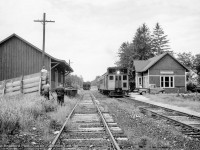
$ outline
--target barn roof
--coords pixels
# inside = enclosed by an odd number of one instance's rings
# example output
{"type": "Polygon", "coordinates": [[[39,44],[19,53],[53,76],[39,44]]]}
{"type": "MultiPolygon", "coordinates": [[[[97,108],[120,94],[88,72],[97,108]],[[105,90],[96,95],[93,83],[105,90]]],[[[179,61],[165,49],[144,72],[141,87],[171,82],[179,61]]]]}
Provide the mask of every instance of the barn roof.
{"type": "MultiPolygon", "coordinates": [[[[38,51],[42,53],[42,50],[32,44],[19,36],[17,34],[13,33],[13,34],[1,41],[0,42],[0,46],[2,44],[13,37],[15,37],[21,40],[38,51]]],[[[59,62],[62,66],[67,68],[68,71],[73,72],[73,70],[65,60],[61,60],[54,57],[45,52],[45,55],[52,59],[54,61],[59,62]]]]}
{"type": "Polygon", "coordinates": [[[168,53],[163,53],[163,54],[156,56],[144,61],[145,60],[138,60],[134,61],[135,68],[136,72],[144,72],[146,71],[159,61],[161,59],[165,56],[168,55],[170,56],[182,66],[187,70],[185,71],[189,71],[189,69],[181,63],[175,58],[170,54],[168,53]]]}

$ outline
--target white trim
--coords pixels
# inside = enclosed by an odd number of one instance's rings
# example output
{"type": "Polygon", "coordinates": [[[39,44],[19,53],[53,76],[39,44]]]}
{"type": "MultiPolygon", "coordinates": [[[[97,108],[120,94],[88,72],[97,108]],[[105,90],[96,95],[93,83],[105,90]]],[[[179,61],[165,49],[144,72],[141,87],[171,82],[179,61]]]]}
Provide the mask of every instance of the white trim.
{"type": "Polygon", "coordinates": [[[148,75],[144,75],[146,76],[140,76],[143,77],[148,77],[148,75]]]}
{"type": "Polygon", "coordinates": [[[184,75],[148,75],[151,76],[186,76],[184,75]]]}
{"type": "Polygon", "coordinates": [[[160,76],[160,87],[162,88],[174,88],[175,87],[174,82],[175,84],[175,80],[174,75],[164,75],[160,76]],[[165,87],[165,77],[170,77],[169,78],[169,85],[170,87],[165,87]],[[163,87],[161,85],[161,77],[164,77],[163,80],[163,87]],[[173,77],[173,86],[171,87],[171,77],[173,77]]]}
{"type": "Polygon", "coordinates": [[[148,75],[147,73],[148,79],[148,88],[149,86],[149,68],[148,71],[148,75]]]}
{"type": "Polygon", "coordinates": [[[136,83],[135,82],[136,87],[138,87],[137,74],[139,73],[136,73],[135,77],[135,81],[136,83]]]}
{"type": "Polygon", "coordinates": [[[170,74],[174,74],[174,71],[168,70],[162,70],[161,69],[160,74],[168,74],[166,75],[170,74]]]}

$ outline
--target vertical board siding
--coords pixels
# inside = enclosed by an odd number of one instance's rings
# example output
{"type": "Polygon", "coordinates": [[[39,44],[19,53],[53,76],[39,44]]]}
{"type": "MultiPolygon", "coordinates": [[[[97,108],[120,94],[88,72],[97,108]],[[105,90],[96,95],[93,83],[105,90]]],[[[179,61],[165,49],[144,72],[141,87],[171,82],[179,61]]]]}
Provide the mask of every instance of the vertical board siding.
{"type": "Polygon", "coordinates": [[[177,75],[185,75],[185,68],[182,67],[184,66],[182,66],[176,61],[171,57],[167,55],[160,60],[153,66],[149,69],[149,74],[152,75],[159,75],[160,73],[160,71],[165,70],[175,71],[174,72],[174,74],[177,75]]]}
{"type": "MultiPolygon", "coordinates": [[[[33,47],[29,45],[23,41],[15,37],[13,37],[8,40],[0,45],[0,81],[7,79],[18,77],[18,76],[32,74],[40,71],[41,69],[42,63],[41,59],[43,54],[33,47]]],[[[47,56],[45,56],[45,65],[47,70],[50,70],[49,63],[50,65],[50,58],[47,56]]]]}

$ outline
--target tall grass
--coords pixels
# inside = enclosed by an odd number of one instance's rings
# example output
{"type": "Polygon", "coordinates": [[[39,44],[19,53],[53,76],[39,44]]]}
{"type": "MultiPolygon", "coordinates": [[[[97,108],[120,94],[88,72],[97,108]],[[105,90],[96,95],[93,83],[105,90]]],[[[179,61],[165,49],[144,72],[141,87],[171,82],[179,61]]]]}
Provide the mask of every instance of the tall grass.
{"type": "Polygon", "coordinates": [[[28,95],[19,95],[10,97],[6,97],[0,98],[0,133],[5,134],[13,134],[13,132],[17,129],[24,129],[26,128],[36,121],[37,118],[42,115],[49,111],[55,110],[57,106],[50,101],[45,101],[45,99],[36,94],[32,94],[28,95]]]}
{"type": "Polygon", "coordinates": [[[173,105],[187,108],[195,111],[200,112],[200,101],[198,100],[195,99],[200,97],[199,93],[198,95],[194,94],[190,94],[186,96],[182,95],[181,96],[177,96],[177,94],[159,94],[155,95],[147,94],[148,95],[144,95],[149,98],[153,101],[155,101],[159,102],[173,105]]]}
{"type": "Polygon", "coordinates": [[[65,97],[64,105],[62,106],[58,106],[56,111],[52,112],[53,113],[50,113],[51,120],[54,122],[56,122],[61,125],[62,124],[63,124],[67,116],[68,116],[75,105],[77,101],[77,97],[73,98],[65,97]]]}
{"type": "MultiPolygon", "coordinates": [[[[43,141],[49,143],[54,137],[54,135],[52,131],[59,130],[65,119],[67,117],[77,101],[78,97],[73,98],[65,97],[64,106],[62,106],[58,105],[56,100],[47,100],[39,95],[37,94],[28,94],[26,95],[8,96],[0,98],[0,145],[3,141],[4,144],[8,142],[9,136],[6,135],[13,135],[16,133],[24,134],[28,134],[32,135],[32,131],[33,127],[35,127],[40,136],[43,141]],[[6,139],[2,141],[1,140],[1,139],[6,139]]],[[[54,97],[56,96],[55,94],[54,97]]]]}

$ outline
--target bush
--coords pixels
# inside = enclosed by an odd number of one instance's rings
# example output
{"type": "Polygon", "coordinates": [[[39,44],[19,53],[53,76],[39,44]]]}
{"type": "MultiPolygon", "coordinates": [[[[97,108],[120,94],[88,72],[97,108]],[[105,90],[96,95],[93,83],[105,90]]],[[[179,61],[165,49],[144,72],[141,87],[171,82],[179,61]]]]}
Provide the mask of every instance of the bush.
{"type": "Polygon", "coordinates": [[[12,134],[14,130],[21,128],[23,129],[26,128],[35,121],[36,117],[37,118],[45,112],[41,104],[42,101],[41,100],[37,95],[32,96],[28,95],[18,95],[16,96],[8,97],[4,97],[0,99],[0,133],[8,134],[12,134]]]}
{"type": "Polygon", "coordinates": [[[12,110],[12,112],[8,110],[5,111],[7,112],[0,111],[0,133],[3,134],[13,134],[14,131],[20,128],[19,122],[19,118],[20,119],[18,115],[14,114],[18,112],[13,112],[12,110]]]}
{"type": "Polygon", "coordinates": [[[47,112],[55,111],[57,109],[57,105],[54,101],[50,100],[46,101],[44,101],[42,102],[42,106],[44,111],[47,112]]]}
{"type": "Polygon", "coordinates": [[[195,92],[196,85],[194,83],[190,82],[188,83],[187,84],[187,89],[188,91],[195,92]]]}

